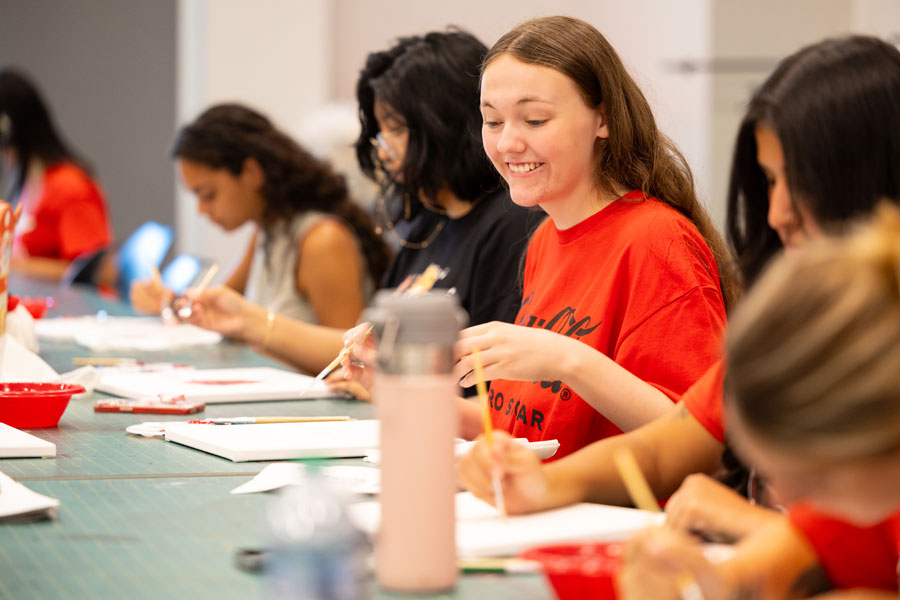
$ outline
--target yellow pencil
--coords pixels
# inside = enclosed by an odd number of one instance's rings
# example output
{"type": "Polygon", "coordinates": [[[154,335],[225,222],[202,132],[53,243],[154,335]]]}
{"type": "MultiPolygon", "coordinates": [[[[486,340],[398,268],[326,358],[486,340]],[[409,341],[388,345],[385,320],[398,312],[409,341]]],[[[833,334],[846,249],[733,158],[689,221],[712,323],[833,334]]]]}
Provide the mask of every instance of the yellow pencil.
{"type": "Polygon", "coordinates": [[[627,490],[637,508],[651,512],[662,512],[662,511],[633,454],[628,448],[622,447],[615,451],[613,458],[615,464],[623,480],[627,490]]]}
{"type": "MultiPolygon", "coordinates": [[[[489,403],[483,370],[483,366],[478,348],[473,348],[472,356],[473,358],[473,368],[476,378],[476,388],[481,406],[485,440],[490,450],[493,451],[493,429],[489,403]]],[[[492,473],[492,483],[496,506],[504,516],[506,515],[505,502],[503,496],[501,483],[498,471],[495,468],[492,473]]]]}
{"type": "MultiPolygon", "coordinates": [[[[663,512],[630,449],[626,447],[621,447],[614,452],[613,459],[628,492],[637,508],[650,512],[663,512]]],[[[698,594],[696,584],[692,576],[687,572],[683,572],[676,575],[676,585],[683,598],[695,598],[698,594]]]]}

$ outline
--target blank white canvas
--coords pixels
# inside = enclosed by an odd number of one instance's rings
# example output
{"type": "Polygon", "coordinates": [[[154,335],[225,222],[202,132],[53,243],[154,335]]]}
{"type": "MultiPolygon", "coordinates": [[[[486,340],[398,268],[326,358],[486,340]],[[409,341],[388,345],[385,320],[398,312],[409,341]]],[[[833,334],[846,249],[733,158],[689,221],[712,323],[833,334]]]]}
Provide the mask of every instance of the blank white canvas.
{"type": "Polygon", "coordinates": [[[27,457],[56,457],[56,448],[55,444],[0,422],[0,458],[27,457]]]}
{"type": "MultiPolygon", "coordinates": [[[[187,400],[202,400],[209,404],[257,401],[300,399],[300,395],[314,378],[291,371],[269,367],[202,369],[173,369],[164,371],[142,372],[104,368],[97,390],[127,398],[144,398],[161,394],[183,394],[187,400]]],[[[307,391],[302,398],[342,397],[342,393],[332,391],[321,381],[307,391]]]]}
{"type": "Polygon", "coordinates": [[[377,420],[231,425],[190,424],[183,422],[172,423],[166,427],[165,439],[211,453],[238,462],[307,458],[333,458],[365,456],[369,450],[379,446],[379,429],[377,420]]]}

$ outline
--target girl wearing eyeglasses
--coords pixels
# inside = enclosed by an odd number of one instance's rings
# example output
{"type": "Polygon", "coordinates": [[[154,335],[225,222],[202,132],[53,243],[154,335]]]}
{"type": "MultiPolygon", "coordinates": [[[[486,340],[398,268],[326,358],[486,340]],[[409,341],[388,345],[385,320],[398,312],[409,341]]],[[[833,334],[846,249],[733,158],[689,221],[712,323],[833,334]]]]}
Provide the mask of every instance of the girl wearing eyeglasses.
{"type": "Polygon", "coordinates": [[[517,280],[520,263],[531,229],[544,218],[543,212],[524,209],[512,203],[501,179],[483,151],[480,138],[481,117],[478,107],[479,67],[488,49],[475,37],[463,31],[452,30],[402,38],[391,48],[370,54],[358,80],[357,91],[362,129],[356,148],[361,169],[381,184],[382,192],[376,206],[378,223],[399,250],[381,285],[392,289],[435,264],[442,274],[434,286],[440,289],[454,289],[473,324],[495,320],[511,322],[521,301],[517,280]]]}

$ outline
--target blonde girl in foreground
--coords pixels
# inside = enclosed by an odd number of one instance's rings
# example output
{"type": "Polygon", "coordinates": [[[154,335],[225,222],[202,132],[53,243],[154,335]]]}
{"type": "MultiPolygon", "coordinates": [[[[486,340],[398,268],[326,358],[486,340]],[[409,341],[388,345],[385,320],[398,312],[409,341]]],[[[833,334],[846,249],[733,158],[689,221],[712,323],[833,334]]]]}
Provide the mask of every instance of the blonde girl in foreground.
{"type": "MultiPolygon", "coordinates": [[[[627,598],[647,597],[651,590],[633,579],[668,572],[670,583],[683,570],[693,571],[707,599],[796,597],[816,590],[810,582],[825,581],[837,589],[866,588],[832,594],[829,598],[898,598],[897,568],[900,557],[900,281],[900,210],[885,204],[873,223],[846,238],[815,241],[798,253],[779,260],[754,289],[731,322],[727,345],[726,418],[729,434],[740,456],[758,469],[769,482],[777,500],[789,508],[789,518],[743,538],[733,559],[714,569],[688,540],[669,532],[658,532],[641,546],[642,558],[626,576],[627,598]]],[[[652,598],[675,597],[671,584],[667,593],[661,585],[652,590],[652,598]]]]}

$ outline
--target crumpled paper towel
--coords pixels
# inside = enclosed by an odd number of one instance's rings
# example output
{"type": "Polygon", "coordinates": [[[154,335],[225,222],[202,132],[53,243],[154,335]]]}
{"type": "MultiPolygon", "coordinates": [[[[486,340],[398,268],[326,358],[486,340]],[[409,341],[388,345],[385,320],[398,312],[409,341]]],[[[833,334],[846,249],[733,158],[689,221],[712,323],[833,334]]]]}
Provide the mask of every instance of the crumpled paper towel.
{"type": "Polygon", "coordinates": [[[6,320],[6,333],[15,338],[26,348],[35,354],[40,351],[35,326],[35,321],[31,314],[23,304],[19,303],[14,310],[7,313],[6,320]]]}
{"type": "Polygon", "coordinates": [[[95,367],[89,366],[80,368],[60,375],[49,365],[35,353],[30,350],[16,338],[7,333],[0,337],[0,382],[55,382],[79,384],[85,387],[86,393],[92,392],[99,382],[100,376],[95,367]]]}
{"type": "Polygon", "coordinates": [[[0,337],[0,381],[7,382],[44,382],[55,381],[58,376],[55,370],[36,354],[30,350],[15,337],[7,333],[0,337]]]}

